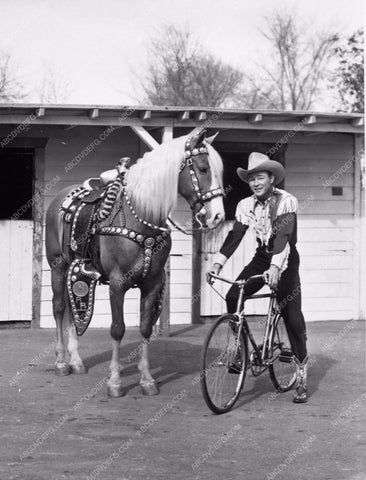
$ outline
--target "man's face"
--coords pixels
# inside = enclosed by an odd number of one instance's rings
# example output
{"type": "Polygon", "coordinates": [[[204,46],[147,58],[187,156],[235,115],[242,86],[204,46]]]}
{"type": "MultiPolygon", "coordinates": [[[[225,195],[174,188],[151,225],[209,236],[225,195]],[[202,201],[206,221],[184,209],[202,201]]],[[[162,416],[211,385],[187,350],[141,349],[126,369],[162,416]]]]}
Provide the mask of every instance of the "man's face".
{"type": "Polygon", "coordinates": [[[255,196],[260,199],[264,199],[268,197],[272,191],[273,187],[274,176],[268,172],[265,171],[261,172],[256,172],[248,176],[249,185],[255,196]]]}

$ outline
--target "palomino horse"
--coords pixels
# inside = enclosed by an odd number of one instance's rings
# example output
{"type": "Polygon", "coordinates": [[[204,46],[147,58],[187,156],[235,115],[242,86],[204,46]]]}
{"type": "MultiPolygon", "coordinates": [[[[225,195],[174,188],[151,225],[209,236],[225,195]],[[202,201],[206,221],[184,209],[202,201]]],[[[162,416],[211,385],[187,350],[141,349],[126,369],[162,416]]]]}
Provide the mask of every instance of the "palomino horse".
{"type": "MultiPolygon", "coordinates": [[[[222,196],[222,160],[202,132],[198,133],[170,140],[147,153],[128,170],[125,177],[125,189],[118,201],[124,206],[113,219],[112,230],[97,232],[99,247],[99,264],[105,278],[109,281],[112,322],[110,331],[112,338],[112,357],[109,370],[108,394],[113,397],[124,396],[119,361],[119,347],[125,332],[123,313],[124,297],[127,290],[136,286],[141,290],[140,329],[142,337],[138,366],[141,375],[140,382],[143,394],[158,395],[158,386],[149,371],[148,342],[160,312],[165,277],[164,268],[171,246],[169,231],[166,221],[175,204],[179,192],[190,205],[196,218],[203,227],[214,228],[224,219],[222,196]],[[158,246],[147,262],[145,249],[130,238],[109,232],[121,231],[121,226],[128,227],[128,231],[143,238],[148,238],[158,246]]],[[[53,312],[56,322],[57,334],[55,374],[62,375],[87,372],[78,353],[77,335],[70,316],[70,307],[65,284],[65,277],[69,264],[60,240],[60,207],[64,199],[76,186],[72,186],[62,190],[53,200],[47,212],[46,225],[46,244],[47,258],[51,268],[53,296],[53,312]],[[64,335],[67,331],[68,338],[68,358],[64,343],[64,335]]]]}

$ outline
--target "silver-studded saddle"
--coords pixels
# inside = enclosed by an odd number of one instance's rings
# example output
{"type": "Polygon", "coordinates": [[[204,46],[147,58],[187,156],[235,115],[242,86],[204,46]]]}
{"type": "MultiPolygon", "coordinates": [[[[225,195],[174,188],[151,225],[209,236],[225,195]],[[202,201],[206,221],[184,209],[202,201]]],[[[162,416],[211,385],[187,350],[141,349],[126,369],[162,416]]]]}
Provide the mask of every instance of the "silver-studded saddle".
{"type": "Polygon", "coordinates": [[[170,233],[170,229],[160,227],[157,234],[145,235],[126,226],[126,220],[124,208],[128,209],[137,220],[155,231],[155,226],[144,220],[138,218],[126,191],[125,178],[127,160],[126,158],[117,166],[118,174],[113,182],[104,187],[99,186],[98,179],[91,179],[75,189],[67,196],[62,204],[60,213],[63,219],[65,228],[64,242],[71,260],[67,273],[67,288],[74,324],[78,335],[82,335],[86,330],[92,318],[95,292],[95,287],[98,280],[104,283],[108,283],[103,274],[98,253],[96,254],[99,235],[111,235],[124,237],[139,245],[143,250],[144,256],[142,278],[146,277],[149,271],[153,254],[153,249],[163,242],[170,233]],[[117,214],[122,220],[122,225],[114,225],[117,214]]]}

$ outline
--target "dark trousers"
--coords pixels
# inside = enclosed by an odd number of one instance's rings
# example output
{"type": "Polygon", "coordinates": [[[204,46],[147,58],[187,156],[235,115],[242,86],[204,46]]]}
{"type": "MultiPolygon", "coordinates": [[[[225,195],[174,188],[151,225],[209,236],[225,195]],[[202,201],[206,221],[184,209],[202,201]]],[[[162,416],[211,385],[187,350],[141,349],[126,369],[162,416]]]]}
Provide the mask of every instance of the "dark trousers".
{"type": "MultiPolygon", "coordinates": [[[[291,246],[290,251],[287,268],[282,274],[278,286],[277,299],[286,327],[293,351],[298,360],[302,362],[307,355],[306,342],[306,329],[304,317],[301,310],[301,288],[299,274],[299,256],[295,246],[291,246]]],[[[271,257],[264,248],[258,247],[252,260],[243,270],[237,278],[237,280],[247,279],[254,275],[258,275],[269,269],[271,257]]],[[[237,302],[239,294],[239,290],[237,286],[232,286],[226,296],[227,309],[229,313],[235,313],[237,306],[237,302]]],[[[251,284],[249,288],[245,289],[245,295],[254,295],[263,285],[262,281],[255,284],[251,284]]]]}

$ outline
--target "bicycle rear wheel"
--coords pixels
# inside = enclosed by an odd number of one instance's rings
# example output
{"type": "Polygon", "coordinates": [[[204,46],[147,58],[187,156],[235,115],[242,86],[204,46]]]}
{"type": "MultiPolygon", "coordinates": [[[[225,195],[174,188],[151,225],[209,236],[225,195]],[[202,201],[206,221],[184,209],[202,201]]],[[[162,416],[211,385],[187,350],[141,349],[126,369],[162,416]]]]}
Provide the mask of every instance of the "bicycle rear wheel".
{"type": "Polygon", "coordinates": [[[204,343],[202,355],[200,383],[203,397],[207,405],[213,412],[218,414],[227,412],[233,407],[239,396],[245,379],[248,362],[248,344],[246,336],[244,336],[242,332],[239,339],[238,334],[239,322],[236,316],[229,314],[224,314],[216,320],[209,331],[204,343]]]}
{"type": "Polygon", "coordinates": [[[286,392],[292,388],[296,380],[296,366],[291,346],[284,321],[282,317],[278,316],[273,327],[270,342],[270,351],[272,351],[273,358],[273,362],[269,367],[269,371],[272,383],[278,392],[286,392]]]}

